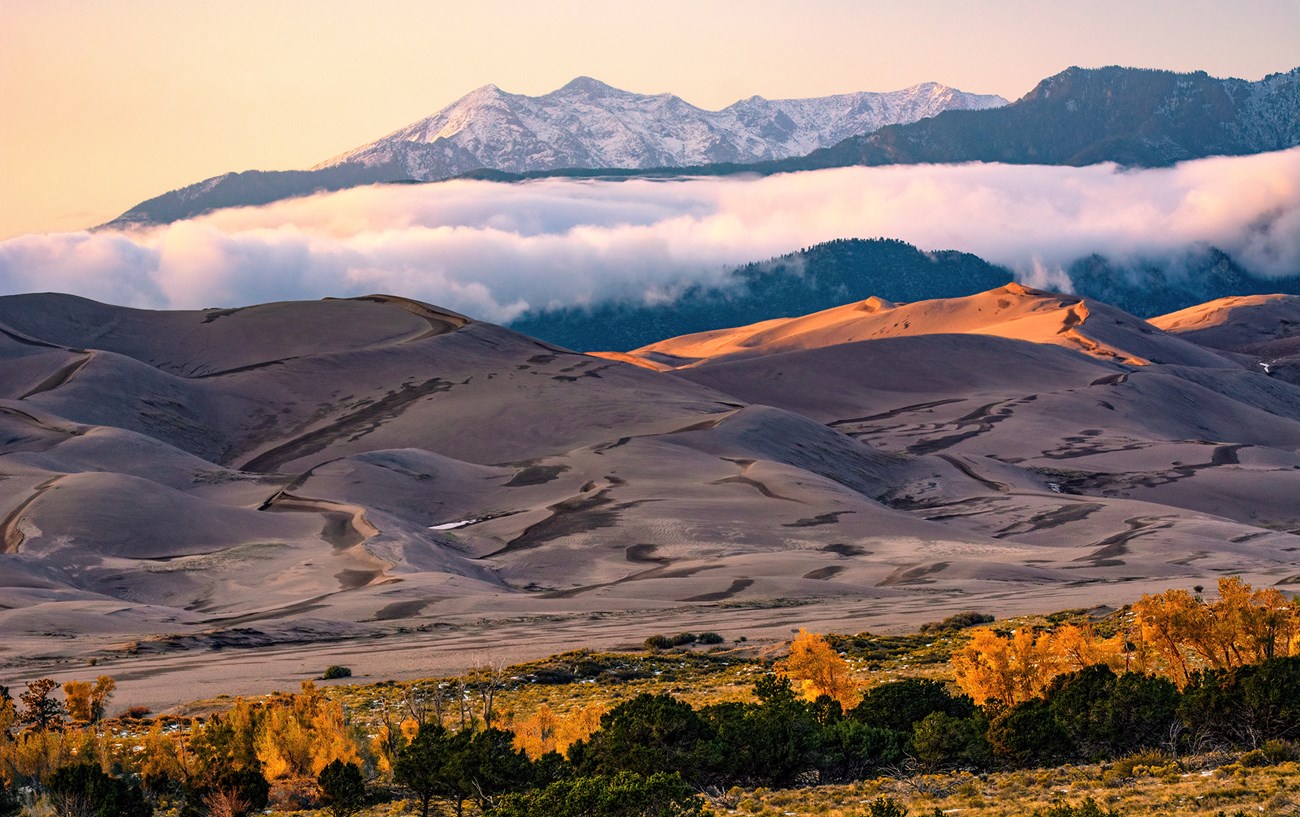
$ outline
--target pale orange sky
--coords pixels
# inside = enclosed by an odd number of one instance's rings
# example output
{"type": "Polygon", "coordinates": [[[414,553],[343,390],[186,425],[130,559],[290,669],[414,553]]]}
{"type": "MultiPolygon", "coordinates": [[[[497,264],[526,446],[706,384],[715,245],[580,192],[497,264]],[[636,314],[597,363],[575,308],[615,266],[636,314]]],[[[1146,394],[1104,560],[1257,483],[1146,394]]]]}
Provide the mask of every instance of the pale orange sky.
{"type": "Polygon", "coordinates": [[[80,229],[109,219],[145,198],[230,170],[304,168],[432,113],[475,87],[491,82],[515,93],[543,94],[582,74],[640,93],[673,92],[702,107],[717,108],[754,94],[775,98],[900,88],[930,80],[1014,99],[1064,67],[1116,64],[1186,70],[1253,79],[1300,65],[1300,0],[1211,1],[915,0],[911,2],[728,0],[629,2],[419,2],[396,0],[0,0],[0,238],[31,232],[80,229]]]}

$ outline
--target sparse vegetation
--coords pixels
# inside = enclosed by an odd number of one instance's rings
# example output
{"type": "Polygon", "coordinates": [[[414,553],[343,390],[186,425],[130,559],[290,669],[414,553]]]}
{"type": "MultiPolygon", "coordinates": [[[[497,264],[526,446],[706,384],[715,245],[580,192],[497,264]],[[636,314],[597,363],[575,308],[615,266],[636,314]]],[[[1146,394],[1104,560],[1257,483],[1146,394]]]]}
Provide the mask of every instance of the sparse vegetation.
{"type": "Polygon", "coordinates": [[[325,812],[337,817],[407,813],[602,815],[621,817],[783,813],[832,817],[1037,814],[1043,817],[1103,817],[1228,812],[1288,814],[1300,776],[1300,662],[1287,608],[1236,580],[1223,581],[1217,601],[1162,593],[1097,623],[1083,610],[967,628],[967,616],[913,636],[822,636],[802,630],[780,658],[744,648],[616,653],[575,652],[507,669],[488,666],[456,678],[318,689],[308,681],[297,694],[223,702],[224,710],[204,718],[103,718],[112,678],[61,685],[46,679],[30,683],[19,706],[0,688],[0,817],[16,811],[15,791],[27,787],[39,810],[92,814],[239,815],[325,812]],[[1177,609],[1173,645],[1134,654],[1177,609]],[[944,650],[954,655],[952,666],[933,657],[944,650]]]}
{"type": "Polygon", "coordinates": [[[337,665],[328,666],[322,675],[322,680],[332,680],[351,677],[353,672],[349,667],[337,665]]]}

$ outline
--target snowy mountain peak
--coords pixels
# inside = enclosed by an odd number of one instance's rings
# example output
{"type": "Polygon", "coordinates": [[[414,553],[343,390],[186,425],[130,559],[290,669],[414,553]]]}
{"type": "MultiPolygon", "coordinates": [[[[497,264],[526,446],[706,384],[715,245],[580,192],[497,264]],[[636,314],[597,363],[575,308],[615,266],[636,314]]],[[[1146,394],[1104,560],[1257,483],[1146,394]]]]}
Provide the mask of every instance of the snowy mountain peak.
{"type": "Polygon", "coordinates": [[[1006,105],[1002,97],[970,94],[931,82],[888,93],[862,92],[810,99],[769,100],[756,95],[717,111],[703,110],[671,94],[645,95],[621,90],[588,76],[578,76],[552,93],[536,97],[507,93],[490,84],[475,90],[437,113],[378,140],[318,165],[315,169],[349,166],[384,169],[396,177],[433,181],[484,167],[516,173],[564,168],[630,168],[679,167],[724,162],[746,163],[799,156],[890,124],[912,122],[951,109],[980,109],[1006,105]]]}
{"type": "Polygon", "coordinates": [[[627,94],[599,80],[586,76],[578,76],[548,96],[583,94],[597,96],[603,96],[613,92],[619,94],[627,94]]]}

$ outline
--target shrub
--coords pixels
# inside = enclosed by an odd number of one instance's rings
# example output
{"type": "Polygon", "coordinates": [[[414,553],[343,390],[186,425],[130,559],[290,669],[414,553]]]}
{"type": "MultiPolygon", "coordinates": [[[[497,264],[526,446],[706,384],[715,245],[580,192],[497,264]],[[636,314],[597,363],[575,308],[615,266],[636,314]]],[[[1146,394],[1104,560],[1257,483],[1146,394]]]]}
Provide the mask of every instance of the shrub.
{"type": "Polygon", "coordinates": [[[715,632],[710,631],[699,634],[697,638],[697,643],[704,645],[713,645],[725,643],[725,638],[720,634],[715,632]]]}
{"type": "Polygon", "coordinates": [[[130,784],[124,780],[107,775],[96,765],[82,763],[61,768],[52,775],[47,785],[51,798],[60,812],[71,812],[96,817],[151,817],[154,809],[145,799],[139,787],[130,784]]]}
{"type": "Polygon", "coordinates": [[[660,634],[656,634],[646,639],[644,643],[645,648],[649,650],[656,651],[667,649],[673,646],[671,639],[667,636],[660,634]]]}
{"type": "MultiPolygon", "coordinates": [[[[234,817],[241,817],[263,810],[269,804],[270,786],[260,770],[260,764],[239,769],[227,769],[214,774],[210,782],[187,792],[187,800],[190,806],[203,803],[209,813],[221,811],[234,817]]],[[[190,809],[182,813],[196,813],[190,809]]]]}
{"type": "Polygon", "coordinates": [[[541,814],[550,817],[704,817],[704,803],[678,775],[659,773],[647,776],[621,772],[610,776],[585,777],[554,782],[541,789],[505,796],[489,813],[494,817],[536,817],[541,814]]]}
{"type": "Polygon", "coordinates": [[[699,752],[703,744],[712,737],[710,727],[689,704],[665,694],[654,695],[643,693],[634,699],[620,704],[600,717],[601,728],[591,736],[588,742],[575,744],[570,749],[570,758],[585,774],[609,774],[626,771],[648,776],[658,772],[679,772],[686,776],[700,773],[699,752]]]}
{"type": "MultiPolygon", "coordinates": [[[[844,762],[856,744],[848,739],[825,745],[825,754],[819,761],[820,727],[813,710],[814,706],[796,695],[788,679],[776,676],[762,676],[753,686],[759,705],[735,702],[723,703],[704,708],[701,712],[713,738],[702,749],[701,768],[714,770],[728,780],[779,786],[792,785],[802,774],[815,766],[844,762]]],[[[829,729],[835,729],[849,724],[841,720],[829,729]]]]}
{"type": "Polygon", "coordinates": [[[868,690],[859,704],[849,711],[850,717],[877,727],[910,733],[916,723],[932,713],[941,712],[956,718],[967,718],[974,714],[974,704],[965,696],[953,697],[942,683],[929,680],[908,679],[881,685],[868,690]]]}
{"type": "Polygon", "coordinates": [[[1292,744],[1279,740],[1268,740],[1261,747],[1245,753],[1240,759],[1240,765],[1247,767],[1259,767],[1268,766],[1295,760],[1300,756],[1292,744]]]}
{"type": "Polygon", "coordinates": [[[146,706],[135,705],[128,708],[119,713],[118,718],[125,720],[143,720],[152,714],[152,710],[146,706]]]}
{"type": "Polygon", "coordinates": [[[1288,742],[1274,739],[1266,741],[1259,749],[1270,762],[1276,764],[1300,759],[1300,755],[1294,745],[1288,742]]]}
{"type": "Polygon", "coordinates": [[[1047,690],[1050,708],[1057,721],[1068,735],[1076,750],[1088,757],[1113,756],[1139,749],[1158,745],[1167,740],[1176,718],[1180,697],[1176,687],[1168,679],[1136,673],[1115,674],[1108,666],[1099,664],[1055,678],[1047,690]]]}
{"type": "Polygon", "coordinates": [[[330,665],[324,672],[322,676],[322,680],[330,680],[344,678],[352,677],[352,671],[349,667],[337,665],[330,665]]]}
{"type": "Polygon", "coordinates": [[[996,620],[993,615],[971,611],[967,611],[952,615],[938,622],[930,622],[922,624],[919,631],[923,633],[939,633],[955,631],[982,624],[992,623],[996,620]]]}
{"type": "Polygon", "coordinates": [[[1259,664],[1242,666],[1229,670],[1208,670],[1194,674],[1184,692],[1179,713],[1186,726],[1202,729],[1242,746],[1256,746],[1259,740],[1282,739],[1300,734],[1300,657],[1271,658],[1259,664]]]}
{"type": "Polygon", "coordinates": [[[906,733],[876,727],[857,721],[844,719],[823,728],[818,736],[820,763],[823,773],[841,779],[861,779],[871,771],[900,762],[903,758],[908,737],[906,733]]]}
{"type": "Polygon", "coordinates": [[[323,796],[323,801],[333,817],[348,817],[360,811],[366,804],[367,792],[365,780],[359,767],[353,763],[345,764],[339,760],[334,760],[321,771],[317,780],[323,796]]]}
{"type": "MultiPolygon", "coordinates": [[[[683,632],[671,636],[659,634],[647,638],[643,645],[648,649],[656,651],[698,643],[701,637],[689,632],[683,632]]],[[[718,635],[719,641],[706,643],[720,643],[722,638],[718,635]]],[[[715,636],[717,634],[708,634],[715,636]]]]}
{"type": "Polygon", "coordinates": [[[988,730],[987,737],[996,758],[1017,766],[1040,765],[1053,762],[1069,752],[1070,740],[1046,702],[1038,699],[1033,699],[1002,711],[993,721],[988,730]]]}
{"type": "Polygon", "coordinates": [[[1111,769],[1121,778],[1132,778],[1142,776],[1144,772],[1149,774],[1152,770],[1160,770],[1175,765],[1176,761],[1169,755],[1161,751],[1149,750],[1131,754],[1116,761],[1111,769]]]}
{"type": "Polygon", "coordinates": [[[0,777],[0,817],[14,817],[20,813],[21,808],[16,798],[7,785],[3,777],[0,777]]]}
{"type": "Polygon", "coordinates": [[[990,758],[991,750],[985,737],[987,723],[982,717],[956,718],[941,712],[933,712],[915,724],[913,739],[913,751],[917,760],[930,769],[948,766],[984,766],[990,758]]]}
{"type": "Polygon", "coordinates": [[[1244,767],[1255,768],[1272,765],[1266,755],[1259,748],[1248,752],[1242,755],[1239,761],[1240,765],[1244,767]]]}
{"type": "Polygon", "coordinates": [[[867,804],[866,817],[906,817],[909,811],[897,800],[888,796],[879,796],[867,804]]]}

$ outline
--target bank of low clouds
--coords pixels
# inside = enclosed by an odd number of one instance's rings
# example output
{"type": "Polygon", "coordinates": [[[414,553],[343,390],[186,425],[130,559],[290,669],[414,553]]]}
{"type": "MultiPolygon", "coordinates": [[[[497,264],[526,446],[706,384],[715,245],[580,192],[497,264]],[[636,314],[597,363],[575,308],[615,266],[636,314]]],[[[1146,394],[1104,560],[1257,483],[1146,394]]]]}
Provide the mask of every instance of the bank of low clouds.
{"type": "Polygon", "coordinates": [[[665,298],[686,284],[721,280],[726,270],[828,240],[849,237],[897,237],[925,249],[960,249],[1009,267],[1030,283],[1069,287],[1061,269],[1074,259],[1096,252],[1115,259],[1170,258],[1207,244],[1224,249],[1257,275],[1300,274],[1300,148],[1267,155],[1199,160],[1168,169],[1124,170],[1109,164],[1078,168],[986,164],[835,169],[759,178],[600,181],[551,179],[512,184],[471,181],[368,187],[210,214],[200,218],[138,231],[28,235],[0,243],[0,294],[58,290],[114,303],[153,308],[192,308],[384,292],[406,295],[501,323],[529,309],[622,299],[665,298]]]}

